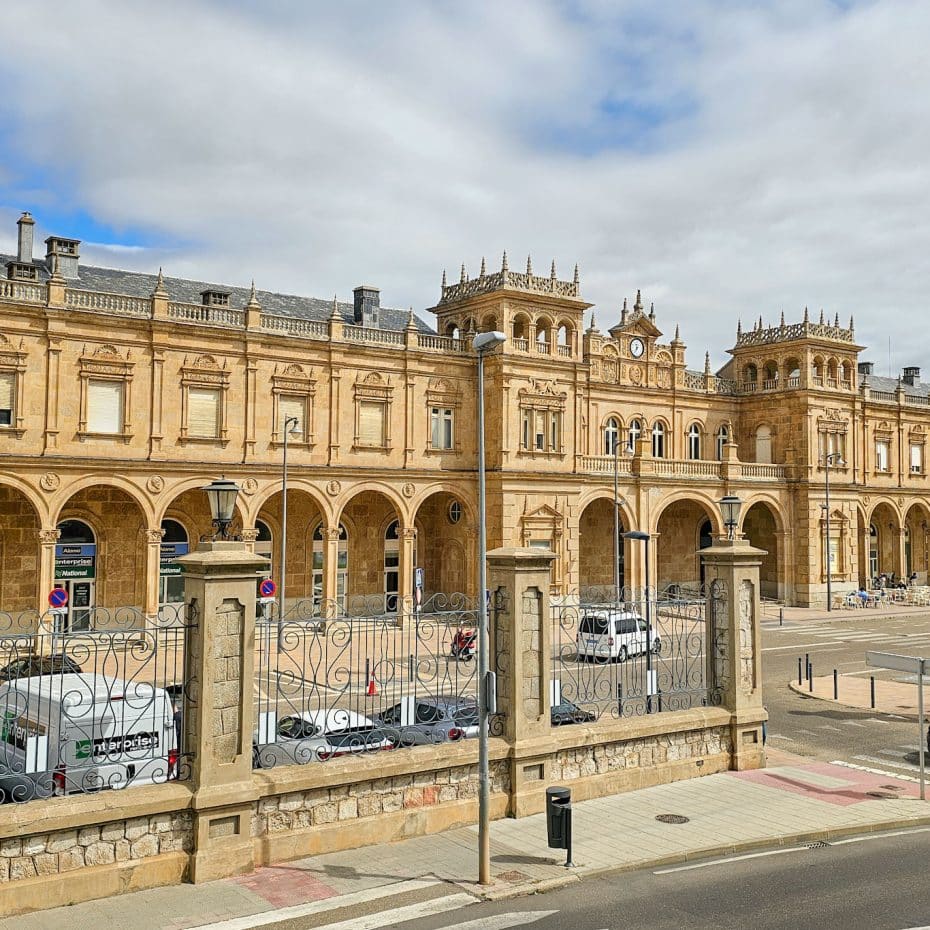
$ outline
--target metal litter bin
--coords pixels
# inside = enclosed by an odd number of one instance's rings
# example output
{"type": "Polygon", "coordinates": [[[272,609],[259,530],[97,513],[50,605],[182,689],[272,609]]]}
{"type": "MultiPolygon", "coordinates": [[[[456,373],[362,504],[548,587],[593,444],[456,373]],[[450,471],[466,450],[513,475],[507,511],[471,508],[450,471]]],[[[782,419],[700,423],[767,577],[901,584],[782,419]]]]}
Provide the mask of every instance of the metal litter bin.
{"type": "Polygon", "coordinates": [[[562,787],[551,787],[546,789],[546,807],[548,844],[549,848],[563,849],[567,851],[566,867],[572,867],[572,818],[571,795],[570,789],[562,787]]]}

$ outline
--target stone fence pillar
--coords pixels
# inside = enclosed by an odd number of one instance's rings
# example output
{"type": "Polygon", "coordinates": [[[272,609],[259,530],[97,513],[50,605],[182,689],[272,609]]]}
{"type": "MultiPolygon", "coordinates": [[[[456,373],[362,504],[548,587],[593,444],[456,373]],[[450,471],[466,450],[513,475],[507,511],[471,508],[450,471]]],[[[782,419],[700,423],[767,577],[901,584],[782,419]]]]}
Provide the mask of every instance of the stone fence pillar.
{"type": "Polygon", "coordinates": [[[717,539],[712,547],[699,551],[705,567],[706,595],[705,628],[706,683],[714,701],[731,712],[732,766],[736,771],[764,766],[762,726],[767,716],[762,704],[761,643],[759,577],[763,550],[752,547],[744,538],[732,540],[717,539]]]}
{"type": "Polygon", "coordinates": [[[252,808],[257,796],[252,779],[252,736],[255,724],[254,715],[256,573],[268,567],[268,560],[249,551],[243,542],[214,541],[200,544],[197,550],[178,559],[185,576],[185,596],[192,623],[185,665],[185,683],[189,692],[185,728],[186,746],[193,752],[192,779],[194,819],[194,853],[191,860],[191,881],[198,883],[249,871],[254,867],[251,831],[252,808]]]}
{"type": "Polygon", "coordinates": [[[511,772],[511,812],[515,817],[531,812],[525,804],[526,782],[548,754],[550,729],[550,683],[552,679],[550,588],[550,565],[556,557],[553,552],[534,548],[498,548],[488,553],[488,583],[491,594],[491,667],[497,674],[498,711],[503,727],[502,735],[512,747],[511,772]]]}

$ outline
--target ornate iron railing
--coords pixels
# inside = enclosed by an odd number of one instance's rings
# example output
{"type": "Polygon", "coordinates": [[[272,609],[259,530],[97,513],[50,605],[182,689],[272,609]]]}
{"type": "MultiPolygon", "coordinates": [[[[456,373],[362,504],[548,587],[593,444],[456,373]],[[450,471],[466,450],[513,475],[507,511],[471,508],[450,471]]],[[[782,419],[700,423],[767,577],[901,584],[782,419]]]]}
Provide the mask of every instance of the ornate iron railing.
{"type": "Polygon", "coordinates": [[[21,801],[159,783],[188,777],[191,766],[186,722],[197,699],[198,683],[184,678],[188,636],[196,621],[189,609],[179,605],[162,609],[158,616],[146,616],[136,608],[72,608],[70,613],[0,613],[0,790],[5,801],[21,801]]]}
{"type": "Polygon", "coordinates": [[[257,624],[256,692],[258,725],[253,742],[253,765],[258,768],[317,762],[375,752],[477,737],[476,602],[463,595],[435,594],[417,608],[405,601],[397,612],[385,613],[383,597],[372,600],[376,611],[363,614],[364,598],[341,602],[300,601],[280,618],[272,608],[257,624]]]}
{"type": "Polygon", "coordinates": [[[643,590],[624,588],[616,598],[612,586],[586,589],[552,607],[552,657],[551,696],[553,725],[591,722],[605,717],[617,718],[682,710],[719,703],[718,690],[708,687],[705,624],[705,604],[698,591],[671,590],[658,597],[653,589],[648,592],[648,604],[643,590]]]}

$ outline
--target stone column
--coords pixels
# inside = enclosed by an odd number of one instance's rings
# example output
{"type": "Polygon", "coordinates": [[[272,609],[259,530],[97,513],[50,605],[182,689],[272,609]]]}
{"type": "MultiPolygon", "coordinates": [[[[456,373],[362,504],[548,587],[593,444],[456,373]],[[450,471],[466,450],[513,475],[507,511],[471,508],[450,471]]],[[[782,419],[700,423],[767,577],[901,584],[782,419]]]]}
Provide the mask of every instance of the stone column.
{"type": "Polygon", "coordinates": [[[192,774],[195,850],[191,859],[191,881],[199,883],[249,871],[254,867],[251,822],[253,804],[257,797],[252,778],[252,737],[254,726],[255,574],[268,566],[268,560],[250,552],[242,542],[217,541],[201,543],[196,551],[178,559],[185,576],[185,598],[192,624],[186,658],[185,680],[190,690],[190,712],[185,725],[187,744],[193,749],[192,774]]]}
{"type": "Polygon", "coordinates": [[[39,569],[39,578],[36,609],[41,614],[49,609],[47,598],[54,584],[55,548],[61,532],[56,527],[42,528],[39,533],[40,554],[39,569]]]}
{"type": "Polygon", "coordinates": [[[732,767],[737,770],[756,768],[764,766],[762,724],[767,718],[762,702],[761,640],[759,574],[764,551],[753,547],[743,538],[733,540],[719,539],[709,548],[699,551],[705,566],[707,593],[705,618],[706,644],[706,679],[709,701],[731,711],[732,767]]]}
{"type": "Polygon", "coordinates": [[[490,627],[491,637],[491,670],[497,673],[498,712],[504,737],[512,747],[511,770],[511,814],[520,816],[539,810],[533,801],[542,783],[539,774],[550,751],[551,626],[549,589],[550,565],[556,554],[549,551],[533,548],[498,548],[488,553],[488,584],[491,595],[490,627]]]}
{"type": "Polygon", "coordinates": [[[324,547],[323,590],[324,603],[321,608],[322,616],[327,617],[335,616],[338,593],[337,581],[338,577],[339,527],[326,527],[323,532],[324,547]]]}
{"type": "Polygon", "coordinates": [[[408,618],[413,607],[413,589],[415,561],[416,529],[412,527],[399,527],[398,534],[399,538],[398,595],[397,620],[399,626],[408,618]]]}
{"type": "Polygon", "coordinates": [[[149,528],[146,532],[146,568],[145,585],[144,612],[146,618],[155,618],[158,612],[159,598],[161,547],[164,531],[160,526],[156,528],[149,528]]]}

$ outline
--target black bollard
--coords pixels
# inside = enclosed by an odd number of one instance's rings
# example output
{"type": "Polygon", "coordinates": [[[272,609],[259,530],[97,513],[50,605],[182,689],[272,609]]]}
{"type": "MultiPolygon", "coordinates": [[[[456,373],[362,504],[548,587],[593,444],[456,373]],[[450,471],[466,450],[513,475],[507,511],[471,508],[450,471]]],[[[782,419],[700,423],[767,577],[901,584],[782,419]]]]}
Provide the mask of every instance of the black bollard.
{"type": "Polygon", "coordinates": [[[875,677],[870,675],[870,686],[871,708],[875,709],[876,704],[875,697],[875,677]]]}
{"type": "Polygon", "coordinates": [[[799,687],[802,684],[803,678],[802,660],[801,657],[798,657],[798,683],[799,687]]]}
{"type": "Polygon", "coordinates": [[[834,700],[838,700],[838,673],[835,668],[833,671],[833,694],[834,700]]]}
{"type": "Polygon", "coordinates": [[[783,626],[784,614],[784,608],[779,608],[779,626],[783,626]]]}
{"type": "Polygon", "coordinates": [[[812,665],[808,664],[808,676],[809,692],[813,692],[813,680],[812,665]]]}

